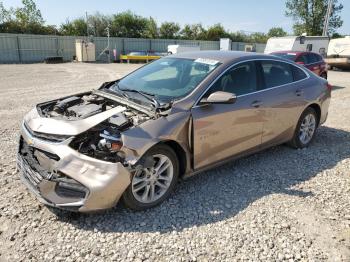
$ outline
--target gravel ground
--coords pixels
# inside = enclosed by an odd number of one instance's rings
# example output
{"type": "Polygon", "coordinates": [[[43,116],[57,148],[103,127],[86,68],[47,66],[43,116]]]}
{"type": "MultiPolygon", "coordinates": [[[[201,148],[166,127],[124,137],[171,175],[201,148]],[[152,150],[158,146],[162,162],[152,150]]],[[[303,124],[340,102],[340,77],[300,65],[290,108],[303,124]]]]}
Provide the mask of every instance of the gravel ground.
{"type": "Polygon", "coordinates": [[[0,115],[1,119],[0,134],[0,261],[236,261],[240,260],[263,261],[350,261],[350,117],[350,72],[329,72],[330,81],[335,87],[328,120],[320,129],[312,146],[304,150],[295,150],[282,145],[236,161],[181,182],[172,197],[159,207],[143,212],[132,212],[120,206],[103,213],[83,215],[49,209],[39,203],[22,185],[15,168],[16,141],[20,122],[24,114],[38,102],[97,87],[104,81],[116,78],[134,69],[138,65],[66,64],[51,65],[38,64],[34,65],[0,65],[0,115]]]}

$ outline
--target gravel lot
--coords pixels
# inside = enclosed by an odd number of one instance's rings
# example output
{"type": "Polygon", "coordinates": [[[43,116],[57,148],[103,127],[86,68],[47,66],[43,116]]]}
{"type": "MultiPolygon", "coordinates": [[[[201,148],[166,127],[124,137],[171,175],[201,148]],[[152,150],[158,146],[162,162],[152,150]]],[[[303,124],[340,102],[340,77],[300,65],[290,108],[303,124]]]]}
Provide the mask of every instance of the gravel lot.
{"type": "Polygon", "coordinates": [[[0,65],[0,134],[0,261],[199,261],[234,261],[238,260],[263,261],[350,261],[350,72],[329,72],[330,82],[335,85],[328,121],[319,129],[317,137],[310,148],[303,150],[295,150],[282,145],[231,163],[181,182],[173,196],[161,206],[144,212],[132,212],[120,206],[100,214],[80,215],[49,209],[39,203],[22,185],[15,168],[16,141],[20,122],[24,114],[38,102],[98,87],[102,82],[114,79],[134,69],[138,65],[68,64],[52,65],[0,65]]]}

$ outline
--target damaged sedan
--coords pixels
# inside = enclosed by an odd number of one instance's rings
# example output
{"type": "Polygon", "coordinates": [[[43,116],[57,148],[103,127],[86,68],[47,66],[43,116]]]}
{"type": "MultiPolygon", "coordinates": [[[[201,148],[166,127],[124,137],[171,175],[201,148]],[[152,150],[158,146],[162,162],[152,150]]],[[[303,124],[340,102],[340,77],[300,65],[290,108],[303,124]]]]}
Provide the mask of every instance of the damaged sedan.
{"type": "Polygon", "coordinates": [[[316,130],[327,118],[332,87],[327,82],[297,64],[272,56],[241,52],[204,51],[184,53],[165,57],[144,66],[121,79],[103,84],[99,89],[38,104],[23,119],[17,157],[17,164],[23,183],[43,204],[72,211],[87,212],[113,208],[121,199],[127,207],[136,210],[142,210],[156,206],[169,197],[176,185],[178,180],[232,160],[279,144],[288,143],[296,148],[307,147],[313,140],[316,130]]]}

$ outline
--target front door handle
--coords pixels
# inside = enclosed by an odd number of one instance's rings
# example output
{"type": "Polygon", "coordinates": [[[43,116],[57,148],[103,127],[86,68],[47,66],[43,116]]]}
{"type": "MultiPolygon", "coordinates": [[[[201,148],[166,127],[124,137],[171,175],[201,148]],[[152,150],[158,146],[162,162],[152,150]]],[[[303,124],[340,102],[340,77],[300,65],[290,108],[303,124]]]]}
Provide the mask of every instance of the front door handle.
{"type": "Polygon", "coordinates": [[[251,106],[257,108],[259,108],[262,104],[262,102],[260,101],[256,101],[252,102],[251,106]]]}
{"type": "Polygon", "coordinates": [[[295,91],[295,93],[297,96],[301,96],[303,94],[303,90],[299,89],[295,91]]]}

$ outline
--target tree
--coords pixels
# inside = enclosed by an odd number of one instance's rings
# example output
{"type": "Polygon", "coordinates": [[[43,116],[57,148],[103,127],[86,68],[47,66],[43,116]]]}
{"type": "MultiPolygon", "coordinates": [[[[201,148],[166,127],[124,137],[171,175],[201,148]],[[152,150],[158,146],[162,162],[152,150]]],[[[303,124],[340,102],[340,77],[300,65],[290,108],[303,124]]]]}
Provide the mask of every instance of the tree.
{"type": "MultiPolygon", "coordinates": [[[[293,27],[295,35],[301,35],[302,33],[306,33],[309,35],[322,35],[323,29],[328,4],[328,0],[286,0],[286,15],[293,18],[295,22],[293,27]]],[[[329,27],[329,33],[333,33],[342,26],[343,22],[340,16],[340,13],[343,8],[343,4],[338,4],[338,0],[334,0],[333,3],[332,13],[330,18],[329,27]]]]}
{"type": "Polygon", "coordinates": [[[194,24],[190,25],[188,24],[184,26],[180,33],[182,38],[184,39],[193,40],[201,40],[206,38],[206,31],[201,24],[194,24]]]}
{"type": "Polygon", "coordinates": [[[267,35],[268,35],[269,39],[271,37],[282,37],[287,35],[287,32],[284,31],[283,28],[279,27],[274,27],[270,29],[267,35]]]}
{"type": "MultiPolygon", "coordinates": [[[[98,37],[101,36],[107,36],[107,27],[109,27],[112,22],[112,18],[109,16],[104,15],[99,13],[100,12],[97,12],[93,15],[89,15],[87,20],[88,24],[88,28],[89,30],[88,35],[93,35],[98,37]]],[[[86,28],[85,32],[87,30],[86,28]]]]}
{"type": "Polygon", "coordinates": [[[158,38],[159,36],[158,27],[156,21],[151,17],[150,17],[147,22],[147,25],[144,33],[144,37],[149,38],[158,38]]]}
{"type": "Polygon", "coordinates": [[[67,20],[66,23],[62,24],[60,27],[60,32],[62,35],[77,36],[86,36],[87,34],[87,24],[85,19],[83,18],[79,18],[72,21],[67,20]]]}
{"type": "Polygon", "coordinates": [[[13,8],[6,10],[0,1],[0,32],[7,33],[18,33],[41,34],[56,34],[59,32],[55,26],[51,25],[46,26],[43,19],[40,11],[33,0],[22,0],[23,7],[13,8]]]}
{"type": "Polygon", "coordinates": [[[9,21],[11,17],[10,11],[5,9],[5,7],[4,7],[2,2],[0,0],[0,24],[4,23],[9,21]]]}
{"type": "Polygon", "coordinates": [[[179,24],[172,22],[165,22],[161,24],[160,31],[160,37],[166,39],[173,39],[177,38],[180,30],[181,29],[179,24]]]}
{"type": "Polygon", "coordinates": [[[215,41],[220,40],[220,38],[229,38],[230,36],[229,34],[224,28],[221,24],[216,24],[210,27],[209,27],[206,33],[206,40],[210,40],[215,41]]]}
{"type": "Polygon", "coordinates": [[[248,36],[243,32],[232,32],[234,33],[230,33],[230,39],[234,42],[250,42],[249,40],[249,36],[248,36]]]}
{"type": "Polygon", "coordinates": [[[256,32],[258,33],[254,33],[249,36],[249,41],[247,42],[258,43],[266,43],[268,39],[268,36],[264,33],[260,33],[256,32]]]}
{"type": "Polygon", "coordinates": [[[111,34],[112,36],[121,37],[140,38],[144,36],[147,28],[148,23],[148,19],[137,15],[131,12],[132,11],[127,11],[113,16],[111,24],[111,34]]]}
{"type": "Polygon", "coordinates": [[[23,27],[27,26],[31,24],[35,24],[42,25],[44,24],[44,21],[42,17],[41,12],[36,6],[35,2],[32,0],[22,0],[23,7],[17,8],[16,8],[14,12],[17,22],[20,23],[23,27]]]}

